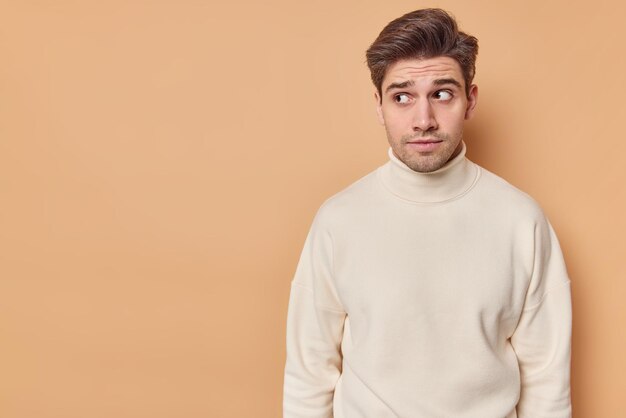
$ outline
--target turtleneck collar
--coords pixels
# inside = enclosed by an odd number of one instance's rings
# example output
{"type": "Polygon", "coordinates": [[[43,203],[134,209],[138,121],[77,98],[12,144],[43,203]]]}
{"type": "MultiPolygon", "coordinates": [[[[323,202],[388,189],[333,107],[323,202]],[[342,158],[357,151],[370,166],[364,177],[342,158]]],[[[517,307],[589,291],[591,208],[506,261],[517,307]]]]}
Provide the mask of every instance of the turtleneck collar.
{"type": "Polygon", "coordinates": [[[392,153],[392,147],[388,148],[389,161],[379,168],[379,177],[383,185],[393,194],[403,199],[417,203],[438,203],[447,201],[457,198],[469,191],[477,181],[481,172],[478,166],[466,158],[466,145],[463,140],[461,152],[436,171],[425,173],[414,171],[392,153]]]}

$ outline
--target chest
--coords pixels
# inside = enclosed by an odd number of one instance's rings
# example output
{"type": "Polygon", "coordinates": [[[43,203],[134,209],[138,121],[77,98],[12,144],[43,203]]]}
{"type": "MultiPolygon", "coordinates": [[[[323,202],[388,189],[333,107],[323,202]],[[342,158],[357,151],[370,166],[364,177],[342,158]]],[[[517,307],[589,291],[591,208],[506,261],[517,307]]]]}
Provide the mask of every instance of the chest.
{"type": "Polygon", "coordinates": [[[451,316],[481,316],[505,318],[515,318],[521,311],[529,278],[528,260],[518,238],[515,228],[490,225],[489,220],[469,214],[446,217],[444,213],[428,217],[419,215],[375,220],[345,228],[335,239],[334,268],[338,294],[347,312],[355,319],[361,317],[370,322],[382,320],[387,321],[402,316],[409,318],[447,318],[451,316]]]}

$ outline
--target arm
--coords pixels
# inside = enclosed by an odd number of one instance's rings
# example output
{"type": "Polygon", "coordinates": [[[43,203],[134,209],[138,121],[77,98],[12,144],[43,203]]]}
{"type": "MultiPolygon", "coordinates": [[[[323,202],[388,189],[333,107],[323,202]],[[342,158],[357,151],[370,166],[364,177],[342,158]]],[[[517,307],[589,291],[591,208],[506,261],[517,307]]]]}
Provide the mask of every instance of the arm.
{"type": "Polygon", "coordinates": [[[287,357],[285,366],[283,408],[284,418],[329,418],[333,417],[332,406],[335,385],[341,373],[342,356],[340,348],[346,314],[341,306],[332,282],[332,240],[329,233],[324,229],[317,215],[308,234],[292,283],[287,320],[287,357]]]}
{"type": "Polygon", "coordinates": [[[534,265],[524,307],[516,329],[511,337],[511,343],[518,357],[521,379],[521,395],[516,409],[518,418],[571,418],[570,374],[572,311],[570,282],[556,235],[546,218],[539,221],[535,228],[534,265]]]}

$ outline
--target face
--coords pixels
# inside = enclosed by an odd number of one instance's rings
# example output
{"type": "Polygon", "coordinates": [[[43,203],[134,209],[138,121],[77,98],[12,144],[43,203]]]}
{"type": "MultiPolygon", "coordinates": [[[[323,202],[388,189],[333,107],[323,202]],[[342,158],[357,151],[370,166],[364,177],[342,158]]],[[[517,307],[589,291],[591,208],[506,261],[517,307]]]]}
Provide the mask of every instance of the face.
{"type": "Polygon", "coordinates": [[[379,121],[385,128],[390,146],[396,156],[414,171],[427,172],[435,171],[460,152],[464,121],[471,117],[477,102],[477,86],[471,85],[468,97],[466,94],[463,75],[459,63],[452,58],[440,56],[426,59],[409,59],[397,61],[388,68],[382,83],[382,100],[377,91],[375,93],[379,121]]]}

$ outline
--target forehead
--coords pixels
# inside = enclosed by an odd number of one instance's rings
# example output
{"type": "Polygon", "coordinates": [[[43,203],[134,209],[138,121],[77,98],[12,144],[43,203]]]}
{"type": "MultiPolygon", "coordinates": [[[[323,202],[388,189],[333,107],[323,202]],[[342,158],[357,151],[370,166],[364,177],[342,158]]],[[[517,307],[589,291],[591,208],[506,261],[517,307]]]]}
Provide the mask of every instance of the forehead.
{"type": "Polygon", "coordinates": [[[382,85],[383,90],[388,85],[394,82],[400,82],[408,80],[418,81],[422,79],[427,80],[443,78],[454,78],[463,85],[464,81],[460,65],[455,59],[444,56],[422,59],[416,58],[399,60],[389,66],[385,74],[382,85]]]}

